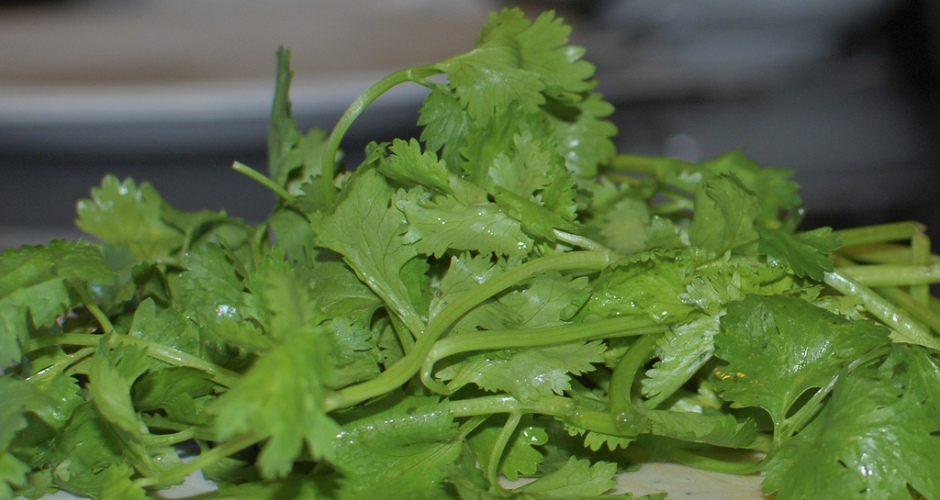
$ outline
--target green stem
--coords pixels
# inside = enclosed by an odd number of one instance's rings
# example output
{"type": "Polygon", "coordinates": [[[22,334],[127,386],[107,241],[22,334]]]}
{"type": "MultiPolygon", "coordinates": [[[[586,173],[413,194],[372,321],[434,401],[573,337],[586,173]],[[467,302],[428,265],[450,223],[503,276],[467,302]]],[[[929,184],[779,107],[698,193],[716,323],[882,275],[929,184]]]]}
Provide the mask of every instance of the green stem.
{"type": "Polygon", "coordinates": [[[623,154],[617,154],[610,162],[608,166],[611,170],[623,171],[650,176],[655,178],[661,180],[665,171],[679,167],[698,168],[697,164],[678,159],[662,157],[653,157],[637,155],[623,154]]]}
{"type": "MultiPolygon", "coordinates": [[[[922,231],[918,231],[911,237],[911,254],[912,252],[911,264],[916,265],[929,265],[931,256],[930,251],[931,241],[922,231]]],[[[921,304],[925,305],[929,302],[930,292],[928,284],[910,286],[909,292],[912,298],[921,304]]]]}
{"type": "Polygon", "coordinates": [[[555,417],[564,422],[587,430],[614,435],[625,435],[622,428],[615,422],[608,411],[591,409],[581,405],[572,399],[564,396],[555,396],[543,397],[533,401],[521,401],[507,395],[496,395],[462,400],[453,400],[448,403],[449,412],[456,418],[481,416],[499,413],[508,413],[537,414],[555,417]]]}
{"type": "Polygon", "coordinates": [[[940,314],[932,310],[927,304],[923,303],[916,299],[911,295],[896,287],[883,287],[875,289],[875,291],[889,300],[893,302],[908,312],[915,318],[936,332],[940,333],[940,314]]]}
{"type": "Polygon", "coordinates": [[[877,264],[873,265],[843,266],[838,270],[862,284],[870,287],[894,286],[927,285],[940,282],[940,264],[922,265],[911,265],[877,264]]]}
{"type": "Polygon", "coordinates": [[[129,342],[146,347],[148,356],[167,363],[173,366],[188,367],[197,369],[211,376],[215,382],[222,386],[231,388],[241,379],[241,375],[198,357],[170,347],[144,339],[134,337],[118,336],[119,342],[129,342]]]}
{"type": "MultiPolygon", "coordinates": [[[[149,340],[123,335],[115,335],[111,337],[118,342],[132,344],[146,348],[148,356],[167,363],[173,366],[183,366],[195,368],[212,376],[215,382],[225,387],[231,387],[242,377],[238,374],[195,356],[149,340]]],[[[26,348],[30,351],[57,345],[70,345],[90,347],[96,347],[101,338],[100,334],[72,334],[66,333],[40,337],[31,340],[26,348]]]]}
{"type": "Polygon", "coordinates": [[[193,437],[199,439],[207,441],[217,441],[218,437],[213,429],[203,426],[193,426],[192,424],[174,421],[166,417],[141,413],[140,417],[143,423],[150,429],[156,429],[180,432],[191,430],[193,437]]]}
{"type": "Polygon", "coordinates": [[[140,478],[134,482],[139,486],[145,488],[153,486],[175,484],[182,480],[190,474],[209,466],[242,450],[258,443],[261,439],[249,433],[221,443],[220,445],[203,452],[192,460],[177,467],[160,474],[156,477],[150,477],[140,478]]]}
{"type": "Polygon", "coordinates": [[[648,420],[632,402],[632,388],[637,373],[648,360],[654,355],[657,336],[649,335],[640,338],[634,342],[620,360],[614,369],[611,377],[609,397],[610,401],[610,410],[616,420],[622,424],[634,434],[648,432],[650,425],[648,420]]]}
{"type": "Polygon", "coordinates": [[[368,106],[387,91],[402,83],[411,82],[427,85],[424,81],[428,77],[442,73],[442,71],[430,66],[421,66],[395,72],[376,83],[357,98],[344,113],[331,132],[326,144],[322,161],[322,195],[324,205],[330,206],[335,198],[335,190],[333,184],[334,174],[334,168],[341,141],[352,124],[368,106]]]}
{"type": "Polygon", "coordinates": [[[490,453],[487,471],[487,476],[491,485],[497,486],[501,461],[509,441],[521,420],[522,413],[518,412],[510,412],[508,419],[497,438],[490,453]]]}
{"type": "Polygon", "coordinates": [[[924,226],[920,223],[909,221],[904,222],[900,222],[833,231],[833,234],[838,236],[844,247],[876,243],[882,243],[894,241],[908,240],[915,234],[924,232],[924,226]]]}
{"type": "Polygon", "coordinates": [[[192,439],[197,437],[196,427],[191,426],[176,433],[168,434],[149,434],[143,437],[144,443],[149,446],[165,446],[178,444],[192,439]]]}
{"type": "MultiPolygon", "coordinates": [[[[892,243],[875,243],[838,249],[836,254],[845,256],[856,262],[860,262],[876,264],[900,264],[915,263],[911,246],[892,243]]],[[[917,263],[924,264],[933,264],[940,263],[940,255],[930,253],[926,261],[917,263]]]]}
{"type": "Polygon", "coordinates": [[[583,236],[565,232],[558,229],[554,229],[553,232],[557,239],[562,242],[577,248],[581,248],[590,250],[610,252],[611,250],[601,244],[583,236]]]}
{"type": "Polygon", "coordinates": [[[457,298],[440,312],[428,325],[425,331],[417,340],[412,351],[375,378],[343,389],[329,396],[325,403],[328,411],[347,407],[385,393],[406,383],[412,376],[418,372],[435,342],[458,320],[469,311],[492,296],[535,275],[551,271],[576,270],[601,270],[611,265],[612,257],[609,252],[585,251],[575,251],[538,258],[520,265],[494,277],[457,298]]]}
{"type": "Polygon", "coordinates": [[[65,333],[63,334],[46,335],[41,337],[33,338],[27,343],[27,352],[31,352],[36,350],[59,345],[64,345],[90,347],[97,347],[101,338],[101,334],[83,334],[65,333]]]}
{"type": "Polygon", "coordinates": [[[104,333],[114,332],[114,328],[108,317],[97,305],[91,298],[84,286],[75,287],[83,302],[86,308],[101,326],[104,333]]]}
{"type": "Polygon", "coordinates": [[[296,200],[288,191],[268,177],[240,162],[235,161],[232,168],[236,171],[245,175],[263,185],[275,193],[279,197],[289,204],[293,204],[296,200]]]}
{"type": "Polygon", "coordinates": [[[846,274],[841,272],[842,268],[824,274],[825,283],[842,294],[857,297],[872,315],[879,319],[893,330],[892,337],[893,341],[917,344],[940,350],[940,342],[930,334],[926,327],[900,310],[885,298],[855,280],[846,274]]]}
{"type": "Polygon", "coordinates": [[[678,448],[670,451],[670,455],[674,460],[682,464],[699,469],[720,473],[740,475],[752,474],[763,469],[768,457],[761,460],[749,462],[733,462],[702,456],[694,453],[688,450],[678,448]]]}
{"type": "Polygon", "coordinates": [[[557,326],[524,330],[494,330],[474,332],[472,334],[456,335],[438,340],[433,346],[423,364],[420,375],[422,380],[427,387],[440,393],[452,392],[433,378],[433,367],[440,360],[453,355],[466,352],[558,345],[573,342],[644,335],[662,332],[668,329],[668,326],[646,318],[625,316],[584,323],[569,324],[557,326]]]}

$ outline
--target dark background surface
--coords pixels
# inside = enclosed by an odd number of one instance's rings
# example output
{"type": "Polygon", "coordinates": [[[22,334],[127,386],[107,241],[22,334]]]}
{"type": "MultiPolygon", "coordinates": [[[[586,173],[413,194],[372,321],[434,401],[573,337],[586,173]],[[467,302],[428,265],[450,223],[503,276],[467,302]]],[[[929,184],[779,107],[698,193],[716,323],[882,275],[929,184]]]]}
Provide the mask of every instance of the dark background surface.
{"type": "MultiPolygon", "coordinates": [[[[938,8],[926,0],[767,1],[749,0],[653,0],[518,2],[431,0],[342,2],[279,0],[259,6],[244,1],[114,0],[49,0],[41,2],[0,2],[0,220],[0,246],[44,242],[53,237],[75,238],[74,206],[107,172],[152,183],[172,204],[183,209],[219,208],[250,220],[261,220],[274,202],[273,194],[230,169],[235,159],[264,171],[268,110],[274,83],[275,51],[281,43],[294,50],[294,111],[301,128],[330,128],[350,101],[375,80],[400,67],[434,61],[469,49],[489,10],[517,4],[530,13],[552,7],[574,25],[573,42],[587,47],[587,59],[598,65],[599,90],[617,106],[620,151],[701,160],[741,147],[761,164],[794,168],[808,212],[807,226],[830,225],[837,227],[913,219],[940,226],[938,112],[938,8]]],[[[421,89],[401,89],[382,99],[352,129],[343,148],[354,163],[367,141],[413,135],[421,89]]]]}

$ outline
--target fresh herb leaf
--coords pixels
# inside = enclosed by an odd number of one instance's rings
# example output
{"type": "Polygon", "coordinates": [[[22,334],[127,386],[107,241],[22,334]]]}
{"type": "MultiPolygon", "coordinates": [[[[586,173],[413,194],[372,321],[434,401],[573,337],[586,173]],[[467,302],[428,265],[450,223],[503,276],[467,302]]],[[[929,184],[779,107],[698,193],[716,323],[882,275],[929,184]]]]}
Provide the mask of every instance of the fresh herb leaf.
{"type": "Polygon", "coordinates": [[[871,321],[849,321],[800,299],[780,296],[749,296],[742,301],[729,304],[727,314],[721,318],[721,330],[715,337],[716,347],[715,355],[729,363],[716,369],[724,397],[739,407],[758,406],[768,411],[775,425],[782,424],[793,405],[806,390],[823,387],[847,365],[862,355],[874,349],[888,344],[888,329],[871,321]]]}

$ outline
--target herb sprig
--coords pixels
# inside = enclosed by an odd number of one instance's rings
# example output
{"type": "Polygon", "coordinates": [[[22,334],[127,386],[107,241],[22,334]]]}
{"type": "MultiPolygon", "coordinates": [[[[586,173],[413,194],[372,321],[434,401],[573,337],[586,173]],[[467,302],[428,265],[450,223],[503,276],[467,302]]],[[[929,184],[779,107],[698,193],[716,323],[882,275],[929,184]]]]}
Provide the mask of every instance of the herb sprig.
{"type": "Polygon", "coordinates": [[[762,168],[738,150],[702,163],[616,154],[610,104],[595,92],[594,69],[568,41],[570,28],[548,11],[530,22],[517,8],[492,13],[472,50],[441,62],[396,72],[369,89],[352,104],[331,133],[299,131],[289,112],[290,53],[279,51],[267,174],[237,162],[234,169],[268,186],[280,200],[268,219],[255,226],[217,211],[182,212],[170,207],[151,185],[108,176],[78,207],[77,226],[104,242],[60,241],[6,250],[0,263],[0,498],[37,497],[59,489],[95,498],[143,498],[198,471],[220,486],[209,498],[596,498],[610,491],[637,452],[714,471],[762,474],[766,493],[785,499],[940,497],[940,362],[940,303],[928,290],[940,277],[923,225],[902,223],[837,231],[826,228],[798,231],[802,205],[790,170],[762,168]],[[362,110],[391,88],[408,82],[430,90],[419,117],[421,137],[369,144],[363,164],[344,171],[338,144],[362,110]],[[196,443],[199,453],[183,462],[177,444],[196,443]],[[500,481],[527,477],[536,480],[511,490],[500,481]]]}

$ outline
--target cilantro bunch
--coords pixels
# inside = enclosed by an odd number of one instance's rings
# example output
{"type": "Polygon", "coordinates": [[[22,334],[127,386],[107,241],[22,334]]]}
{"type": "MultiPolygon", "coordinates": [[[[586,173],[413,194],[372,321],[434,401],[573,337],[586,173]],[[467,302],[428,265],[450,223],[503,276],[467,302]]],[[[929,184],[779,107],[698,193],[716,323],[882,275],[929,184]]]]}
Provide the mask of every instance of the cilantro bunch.
{"type": "Polygon", "coordinates": [[[104,243],[59,241],[7,250],[0,260],[0,500],[61,490],[96,498],[141,499],[198,471],[220,487],[206,498],[464,498],[596,498],[615,487],[614,476],[644,457],[725,472],[763,475],[764,490],[780,499],[940,497],[939,302],[929,294],[940,268],[921,225],[908,222],[832,232],[828,227],[799,232],[801,201],[788,169],[764,169],[738,151],[702,163],[616,154],[610,104],[594,91],[593,68],[568,41],[569,27],[549,12],[531,21],[516,9],[491,14],[472,50],[447,60],[394,73],[361,95],[331,132],[300,133],[289,112],[289,52],[280,51],[266,174],[236,162],[235,169],[267,185],[280,200],[266,221],[253,225],[216,211],[182,212],[168,205],[149,184],[108,177],[78,204],[78,226],[104,243]],[[421,136],[368,145],[363,164],[342,169],[339,142],[361,111],[390,88],[403,83],[421,84],[430,91],[420,113],[421,136]]]}

